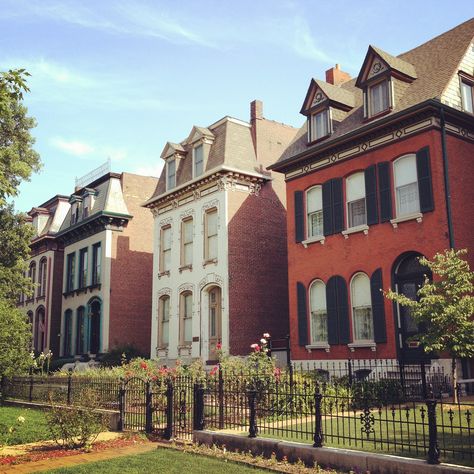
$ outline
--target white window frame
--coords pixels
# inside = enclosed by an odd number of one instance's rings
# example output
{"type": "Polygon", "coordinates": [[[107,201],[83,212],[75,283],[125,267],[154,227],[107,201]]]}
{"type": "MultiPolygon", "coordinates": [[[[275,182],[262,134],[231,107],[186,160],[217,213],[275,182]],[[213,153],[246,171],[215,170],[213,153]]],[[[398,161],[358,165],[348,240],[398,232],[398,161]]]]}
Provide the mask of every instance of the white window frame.
{"type": "Polygon", "coordinates": [[[205,229],[204,236],[205,234],[204,249],[204,258],[205,262],[213,261],[217,261],[218,253],[218,237],[219,233],[218,230],[219,223],[218,222],[218,211],[217,206],[205,211],[204,222],[205,229]],[[208,223],[209,219],[209,215],[214,214],[215,212],[216,224],[216,230],[215,234],[209,234],[209,225],[208,223]],[[215,255],[210,255],[210,247],[209,243],[211,238],[215,238],[216,242],[215,255]]]}
{"type": "Polygon", "coordinates": [[[159,315],[158,346],[160,348],[165,348],[169,347],[170,327],[170,323],[171,299],[170,295],[166,294],[159,298],[159,303],[158,307],[159,315]],[[165,324],[168,324],[167,339],[168,339],[165,343],[163,336],[165,332],[164,327],[165,324]],[[167,316],[167,319],[164,317],[167,316]],[[167,308],[167,314],[166,310],[167,308]]]}
{"type": "Polygon", "coordinates": [[[353,340],[355,344],[365,343],[374,344],[374,336],[373,313],[373,306],[371,298],[370,283],[370,279],[366,273],[362,272],[356,272],[351,279],[350,286],[351,304],[352,326],[353,336],[353,340]],[[356,315],[356,310],[369,310],[369,317],[371,333],[372,338],[359,339],[356,330],[356,318],[359,318],[356,315]],[[362,277],[366,278],[368,285],[368,299],[371,305],[355,306],[355,280],[362,277]]]}
{"type": "Polygon", "coordinates": [[[310,325],[310,346],[327,346],[328,342],[328,326],[327,311],[326,290],[326,286],[324,282],[319,279],[315,279],[311,284],[309,290],[310,325]],[[314,340],[315,332],[314,322],[313,314],[315,317],[320,316],[325,316],[326,324],[326,337],[319,340],[314,340]],[[324,299],[324,309],[320,308],[313,304],[314,303],[312,295],[313,291],[317,285],[322,285],[323,289],[324,299]]]}
{"type": "Polygon", "coordinates": [[[321,139],[330,135],[331,131],[330,123],[331,119],[330,114],[330,108],[325,108],[311,114],[309,118],[309,141],[312,142],[321,139]],[[318,133],[317,123],[317,119],[318,115],[323,117],[322,122],[321,122],[324,126],[320,133],[318,133]]]}
{"type": "Polygon", "coordinates": [[[194,234],[194,220],[192,216],[185,218],[181,221],[181,267],[191,266],[193,261],[193,256],[194,234]],[[191,238],[188,242],[186,239],[185,225],[191,225],[191,238]],[[191,254],[189,263],[186,259],[186,249],[188,245],[191,248],[190,253],[191,254]]]}
{"type": "MultiPolygon", "coordinates": [[[[367,90],[366,94],[367,102],[368,117],[376,116],[390,110],[391,106],[392,106],[391,101],[391,80],[387,78],[376,82],[367,86],[367,90]],[[385,83],[386,93],[385,97],[388,105],[384,108],[376,111],[375,112],[373,106],[373,94],[375,89],[383,85],[385,83]]],[[[382,104],[383,102],[383,96],[382,98],[382,104]]]]}
{"type": "Polygon", "coordinates": [[[176,187],[176,181],[177,163],[176,158],[172,158],[166,161],[166,190],[170,190],[176,187]],[[170,174],[170,166],[173,162],[174,166],[174,172],[171,176],[170,174]],[[171,177],[172,175],[173,179],[171,181],[171,177]]]}
{"type": "Polygon", "coordinates": [[[192,342],[192,331],[193,309],[193,293],[190,291],[185,291],[180,294],[180,346],[191,346],[192,342]],[[186,341],[186,326],[190,324],[190,340],[186,341]],[[186,300],[187,296],[191,298],[190,308],[189,314],[188,315],[186,304],[186,300]]]}
{"type": "Polygon", "coordinates": [[[365,173],[362,171],[351,174],[347,177],[345,181],[346,191],[346,229],[352,229],[367,226],[367,207],[365,187],[365,173]],[[358,178],[360,176],[362,177],[363,185],[363,191],[360,196],[355,199],[350,200],[349,191],[350,182],[358,178]],[[353,221],[354,215],[353,217],[352,205],[363,200],[364,204],[364,210],[365,218],[363,223],[354,224],[353,221]]]}
{"type": "Polygon", "coordinates": [[[395,159],[392,165],[393,171],[394,188],[396,215],[397,219],[400,218],[413,215],[416,216],[420,214],[420,201],[418,187],[418,178],[416,164],[416,154],[408,154],[395,159]],[[400,194],[399,189],[408,187],[406,186],[412,186],[416,195],[417,205],[414,209],[403,213],[401,212],[400,199],[400,194]],[[415,180],[405,184],[400,185],[396,182],[398,181],[397,174],[397,168],[403,160],[412,160],[414,168],[415,180]]]}
{"type": "Polygon", "coordinates": [[[306,191],[306,233],[307,239],[311,239],[325,236],[324,235],[324,222],[323,215],[322,192],[322,185],[317,185],[310,188],[306,191]],[[320,205],[310,211],[310,201],[309,199],[312,193],[316,193],[314,192],[319,191],[320,197],[320,205]],[[311,230],[312,229],[311,222],[313,215],[318,221],[319,219],[318,215],[320,216],[321,228],[321,232],[318,234],[313,234],[311,230]]]}
{"type": "Polygon", "coordinates": [[[192,169],[193,174],[193,178],[195,178],[204,174],[204,145],[201,143],[193,147],[193,171],[192,169]],[[200,149],[202,154],[202,159],[201,164],[202,162],[202,169],[199,175],[196,171],[196,158],[197,150],[200,149]]]}
{"type": "Polygon", "coordinates": [[[171,225],[166,225],[160,228],[160,234],[160,273],[168,272],[170,271],[171,263],[172,238],[171,231],[171,225]],[[165,235],[166,231],[170,233],[169,240],[169,247],[165,247],[165,235]],[[167,262],[166,258],[169,253],[169,263],[167,266],[167,262]]]}
{"type": "Polygon", "coordinates": [[[461,76],[460,84],[460,88],[462,106],[462,110],[473,115],[474,111],[474,85],[472,82],[465,79],[461,76]],[[468,95],[464,93],[465,90],[469,91],[470,97],[466,96],[468,95]]]}

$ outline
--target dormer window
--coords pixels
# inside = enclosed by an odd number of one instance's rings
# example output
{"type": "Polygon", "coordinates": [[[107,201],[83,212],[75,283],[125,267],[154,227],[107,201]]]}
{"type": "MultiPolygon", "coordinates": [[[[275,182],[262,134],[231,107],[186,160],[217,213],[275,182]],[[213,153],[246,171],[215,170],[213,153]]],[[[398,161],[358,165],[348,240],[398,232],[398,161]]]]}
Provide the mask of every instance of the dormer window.
{"type": "Polygon", "coordinates": [[[203,174],[204,168],[204,154],[203,145],[201,144],[199,145],[194,147],[193,150],[193,178],[197,177],[203,174]]]}
{"type": "Polygon", "coordinates": [[[390,105],[389,85],[389,81],[386,79],[373,85],[368,87],[368,118],[379,114],[389,109],[390,105]]]}
{"type": "Polygon", "coordinates": [[[175,187],[176,185],[176,158],[175,160],[174,158],[167,161],[167,178],[166,182],[167,186],[167,190],[169,190],[175,187]]]}
{"type": "Polygon", "coordinates": [[[473,91],[474,87],[474,82],[468,82],[462,77],[461,82],[462,109],[466,112],[470,113],[474,113],[474,95],[473,91]]]}
{"type": "Polygon", "coordinates": [[[315,141],[325,137],[330,134],[330,127],[329,118],[330,114],[328,109],[324,109],[310,116],[310,141],[315,141]]]}

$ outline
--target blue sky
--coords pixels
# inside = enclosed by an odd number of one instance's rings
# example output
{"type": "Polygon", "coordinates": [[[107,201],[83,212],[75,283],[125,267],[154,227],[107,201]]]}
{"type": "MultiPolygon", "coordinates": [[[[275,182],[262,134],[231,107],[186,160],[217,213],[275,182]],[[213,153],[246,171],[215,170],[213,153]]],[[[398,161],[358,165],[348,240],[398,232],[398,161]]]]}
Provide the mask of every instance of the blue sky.
{"type": "Polygon", "coordinates": [[[188,135],[193,125],[207,126],[226,115],[248,120],[250,101],[256,98],[264,101],[264,117],[297,126],[302,125],[303,117],[298,113],[311,77],[324,78],[324,71],[337,63],[353,76],[357,74],[370,43],[396,55],[410,49],[468,19],[473,10],[471,1],[339,1],[267,0],[211,1],[39,0],[0,0],[0,70],[22,66],[32,74],[26,106],[39,123],[33,132],[43,163],[43,170],[21,186],[21,194],[15,201],[17,209],[25,211],[57,194],[71,194],[75,177],[84,175],[110,158],[113,170],[158,175],[162,165],[160,155],[166,141],[180,141],[188,135]]]}

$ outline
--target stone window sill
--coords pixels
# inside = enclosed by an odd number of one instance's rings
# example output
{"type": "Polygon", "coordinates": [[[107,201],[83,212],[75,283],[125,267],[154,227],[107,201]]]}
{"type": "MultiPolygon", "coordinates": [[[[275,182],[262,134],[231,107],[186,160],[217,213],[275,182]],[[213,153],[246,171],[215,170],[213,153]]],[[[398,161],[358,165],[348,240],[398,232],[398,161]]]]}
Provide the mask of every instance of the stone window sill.
{"type": "Polygon", "coordinates": [[[307,248],[309,244],[315,243],[318,242],[322,244],[322,246],[325,242],[325,236],[314,236],[302,241],[303,246],[306,248],[307,248]]]}
{"type": "Polygon", "coordinates": [[[376,343],[372,341],[358,341],[360,342],[356,342],[348,344],[349,349],[353,352],[358,348],[369,348],[373,351],[377,350],[376,349],[376,343]]]}
{"type": "Polygon", "coordinates": [[[179,273],[181,273],[186,270],[192,271],[192,264],[188,264],[188,265],[181,266],[179,269],[179,273]]]}
{"type": "Polygon", "coordinates": [[[315,344],[310,344],[305,346],[305,347],[310,354],[312,350],[325,350],[326,352],[330,352],[330,345],[327,343],[313,343],[315,344]]]}
{"type": "Polygon", "coordinates": [[[392,224],[393,228],[397,228],[399,223],[407,221],[415,220],[419,223],[421,223],[423,218],[423,214],[421,213],[416,213],[414,214],[406,215],[398,217],[389,221],[392,224]]]}
{"type": "Polygon", "coordinates": [[[203,267],[207,267],[205,266],[212,264],[217,264],[218,261],[217,258],[212,258],[214,259],[208,259],[203,262],[203,267]]]}
{"type": "Polygon", "coordinates": [[[170,271],[168,270],[161,272],[158,273],[158,277],[159,279],[165,276],[170,276],[170,271]]]}
{"type": "Polygon", "coordinates": [[[369,227],[368,225],[360,225],[362,226],[358,226],[347,229],[341,232],[345,239],[348,239],[350,234],[359,233],[363,231],[364,235],[368,235],[369,227]]]}

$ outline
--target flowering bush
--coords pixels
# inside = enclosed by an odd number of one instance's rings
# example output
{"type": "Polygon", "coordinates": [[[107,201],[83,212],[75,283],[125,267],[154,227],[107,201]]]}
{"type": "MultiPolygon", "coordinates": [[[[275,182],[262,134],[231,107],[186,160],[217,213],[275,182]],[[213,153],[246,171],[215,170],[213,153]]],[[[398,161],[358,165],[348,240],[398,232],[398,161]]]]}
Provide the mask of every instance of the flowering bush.
{"type": "Polygon", "coordinates": [[[53,354],[49,349],[47,353],[41,352],[36,358],[34,350],[30,352],[30,356],[32,361],[31,366],[33,370],[38,372],[42,375],[49,373],[50,364],[53,354]]]}
{"type": "Polygon", "coordinates": [[[5,446],[9,444],[9,441],[13,434],[17,431],[19,427],[25,423],[26,419],[21,415],[16,419],[14,424],[9,426],[2,424],[0,426],[0,454],[5,446]]]}

